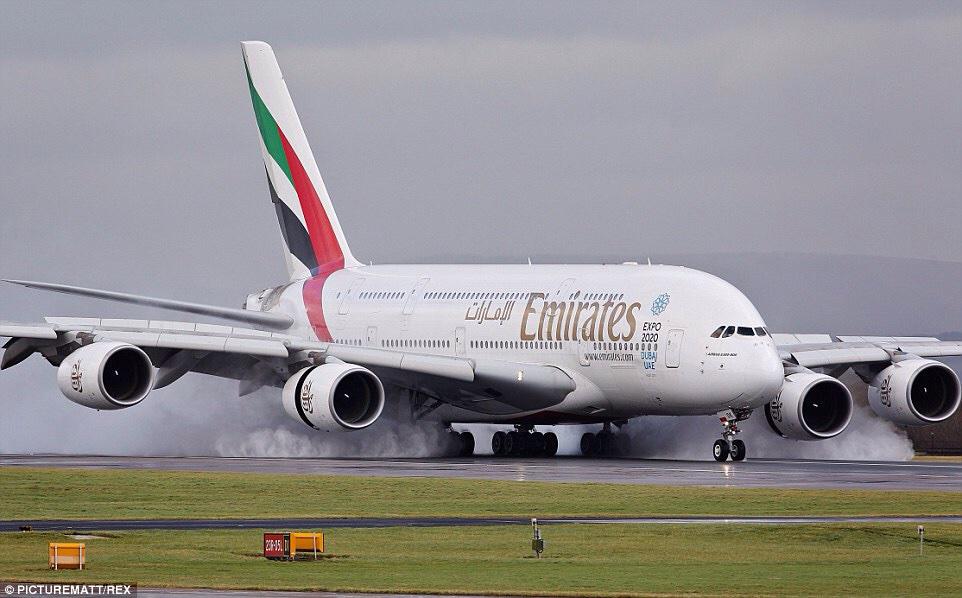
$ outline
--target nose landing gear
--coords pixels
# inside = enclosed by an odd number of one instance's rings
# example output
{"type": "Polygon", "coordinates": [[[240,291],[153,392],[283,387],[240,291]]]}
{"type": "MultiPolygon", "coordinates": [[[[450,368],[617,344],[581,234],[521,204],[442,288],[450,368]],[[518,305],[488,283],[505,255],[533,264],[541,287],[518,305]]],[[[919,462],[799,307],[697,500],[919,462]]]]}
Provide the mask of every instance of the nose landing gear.
{"type": "Polygon", "coordinates": [[[732,461],[743,461],[746,456],[746,447],[744,442],[734,437],[740,431],[737,426],[738,422],[748,419],[752,413],[751,409],[740,408],[742,409],[730,409],[719,413],[718,416],[724,429],[722,434],[723,438],[716,440],[713,446],[713,456],[716,461],[723,462],[730,457],[732,461]]]}

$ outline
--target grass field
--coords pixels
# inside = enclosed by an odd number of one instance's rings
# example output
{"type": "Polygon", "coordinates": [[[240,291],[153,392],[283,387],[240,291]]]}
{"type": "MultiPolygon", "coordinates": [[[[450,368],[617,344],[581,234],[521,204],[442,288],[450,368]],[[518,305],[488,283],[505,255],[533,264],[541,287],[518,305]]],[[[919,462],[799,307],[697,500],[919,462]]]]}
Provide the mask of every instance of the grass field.
{"type": "Polygon", "coordinates": [[[226,588],[514,594],[624,595],[696,593],[706,595],[958,595],[962,590],[962,525],[927,525],[925,553],[921,557],[914,525],[724,526],[692,525],[563,525],[544,526],[547,547],[545,559],[531,558],[528,527],[337,529],[328,533],[328,557],[319,562],[273,562],[260,558],[260,530],[192,532],[127,532],[104,539],[86,540],[90,567],[86,572],[46,570],[46,542],[65,539],[61,535],[45,533],[0,533],[0,580],[136,582],[143,586],[185,586],[226,588]]]}
{"type": "MultiPolygon", "coordinates": [[[[125,581],[150,586],[448,593],[609,595],[661,594],[962,595],[962,525],[926,524],[926,552],[920,557],[914,524],[832,524],[808,526],[553,524],[543,527],[548,546],[545,559],[531,559],[529,526],[333,529],[327,533],[328,556],[320,562],[277,563],[260,558],[261,530],[121,532],[87,540],[89,571],[49,571],[46,567],[46,543],[69,540],[60,533],[0,533],[0,580],[125,581]]],[[[0,519],[89,518],[490,516],[547,517],[562,516],[741,515],[897,515],[962,514],[962,493],[717,488],[405,478],[175,472],[164,471],[0,468],[0,519]]]]}
{"type": "Polygon", "coordinates": [[[491,481],[430,478],[393,478],[178,472],[130,470],[32,469],[9,467],[0,469],[0,519],[91,518],[305,517],[486,516],[548,517],[567,516],[752,515],[962,515],[962,493],[910,491],[815,490],[681,487],[610,484],[491,481]]]}

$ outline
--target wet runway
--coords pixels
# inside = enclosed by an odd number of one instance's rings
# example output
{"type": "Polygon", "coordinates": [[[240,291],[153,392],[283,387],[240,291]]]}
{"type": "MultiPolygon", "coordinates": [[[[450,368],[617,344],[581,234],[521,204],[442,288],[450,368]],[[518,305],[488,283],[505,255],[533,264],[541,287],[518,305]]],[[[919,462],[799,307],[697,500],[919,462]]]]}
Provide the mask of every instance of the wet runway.
{"type": "MultiPolygon", "coordinates": [[[[471,526],[530,525],[530,518],[503,518],[401,517],[397,518],[267,518],[245,519],[94,519],[68,520],[0,520],[0,532],[19,531],[22,526],[30,526],[33,531],[97,532],[135,530],[265,529],[369,528],[400,527],[458,527],[471,526]]],[[[538,518],[541,525],[564,524],[598,525],[603,524],[637,525],[661,524],[710,525],[803,525],[849,523],[949,523],[962,524],[962,516],[951,515],[935,516],[748,516],[715,517],[711,516],[612,518],[538,518]]]]}
{"type": "Polygon", "coordinates": [[[379,458],[349,459],[314,458],[140,457],[34,455],[0,455],[0,466],[55,467],[74,467],[104,469],[140,469],[198,471],[210,471],[399,477],[436,477],[533,481],[623,483],[633,484],[858,489],[962,491],[962,463],[940,462],[884,462],[785,460],[751,460],[739,463],[661,460],[560,458],[543,459],[478,457],[468,458],[389,459],[379,458]]]}

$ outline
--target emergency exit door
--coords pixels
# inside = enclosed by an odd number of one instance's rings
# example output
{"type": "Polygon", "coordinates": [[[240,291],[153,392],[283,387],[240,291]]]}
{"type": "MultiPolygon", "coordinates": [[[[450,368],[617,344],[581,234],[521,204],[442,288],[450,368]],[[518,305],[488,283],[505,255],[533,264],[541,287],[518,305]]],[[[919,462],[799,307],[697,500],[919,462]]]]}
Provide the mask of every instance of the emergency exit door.
{"type": "Polygon", "coordinates": [[[673,329],[668,332],[665,353],[665,363],[668,368],[676,368],[680,366],[681,352],[684,335],[684,331],[680,329],[673,329]]]}

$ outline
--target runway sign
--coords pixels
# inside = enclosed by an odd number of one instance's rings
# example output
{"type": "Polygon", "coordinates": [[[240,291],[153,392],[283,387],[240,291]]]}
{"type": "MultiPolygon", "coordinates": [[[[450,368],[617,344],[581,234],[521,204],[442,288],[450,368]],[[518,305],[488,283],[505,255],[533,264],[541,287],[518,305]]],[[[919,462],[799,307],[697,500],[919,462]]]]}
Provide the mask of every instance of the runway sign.
{"type": "Polygon", "coordinates": [[[50,568],[55,570],[64,569],[84,569],[86,551],[84,543],[49,543],[48,550],[48,563],[50,568]]]}

